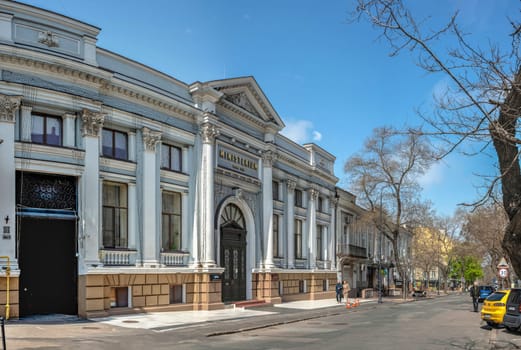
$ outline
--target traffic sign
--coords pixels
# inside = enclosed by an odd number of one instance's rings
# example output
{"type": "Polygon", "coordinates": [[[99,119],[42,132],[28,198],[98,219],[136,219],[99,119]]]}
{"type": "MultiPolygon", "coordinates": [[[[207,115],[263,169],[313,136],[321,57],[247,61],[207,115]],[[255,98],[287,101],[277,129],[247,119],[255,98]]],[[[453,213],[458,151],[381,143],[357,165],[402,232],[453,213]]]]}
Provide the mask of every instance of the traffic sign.
{"type": "Polygon", "coordinates": [[[508,269],[504,268],[500,268],[499,271],[499,276],[502,278],[507,278],[508,276],[508,269]]]}

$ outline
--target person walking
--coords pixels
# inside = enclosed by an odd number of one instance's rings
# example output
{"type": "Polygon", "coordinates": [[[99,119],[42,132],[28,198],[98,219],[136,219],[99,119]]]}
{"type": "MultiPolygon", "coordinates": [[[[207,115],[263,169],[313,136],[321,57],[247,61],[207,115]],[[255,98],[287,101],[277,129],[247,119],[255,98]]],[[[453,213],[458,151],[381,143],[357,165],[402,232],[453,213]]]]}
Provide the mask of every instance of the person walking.
{"type": "Polygon", "coordinates": [[[473,285],[473,286],[470,287],[470,295],[472,298],[474,312],[478,312],[478,302],[480,293],[479,291],[479,287],[477,281],[475,281],[473,285]]]}
{"type": "Polygon", "coordinates": [[[343,290],[343,286],[340,280],[339,280],[336,285],[335,287],[336,293],[336,297],[337,303],[341,303],[342,301],[343,290]]]}
{"type": "Polygon", "coordinates": [[[349,283],[345,280],[344,280],[342,285],[343,289],[343,295],[346,302],[347,303],[349,303],[349,300],[348,300],[350,288],[349,283]]]}

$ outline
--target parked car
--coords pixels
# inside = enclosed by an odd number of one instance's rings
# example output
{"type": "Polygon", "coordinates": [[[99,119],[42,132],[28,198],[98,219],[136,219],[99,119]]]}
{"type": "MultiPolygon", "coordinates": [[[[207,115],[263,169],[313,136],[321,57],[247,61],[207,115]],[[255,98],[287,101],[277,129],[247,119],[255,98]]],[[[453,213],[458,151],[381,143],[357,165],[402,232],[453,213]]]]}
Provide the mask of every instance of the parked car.
{"type": "Polygon", "coordinates": [[[478,302],[483,302],[488,296],[492,294],[495,290],[492,286],[479,286],[479,295],[478,302]]]}
{"type": "Polygon", "coordinates": [[[511,289],[510,294],[507,300],[506,307],[506,312],[504,316],[503,323],[505,327],[508,331],[519,331],[521,324],[521,289],[515,288],[516,289],[511,289]]]}
{"type": "Polygon", "coordinates": [[[488,296],[484,301],[483,306],[481,310],[481,319],[485,321],[490,326],[497,326],[503,323],[503,319],[506,312],[506,305],[510,290],[501,290],[493,293],[488,296]]]}

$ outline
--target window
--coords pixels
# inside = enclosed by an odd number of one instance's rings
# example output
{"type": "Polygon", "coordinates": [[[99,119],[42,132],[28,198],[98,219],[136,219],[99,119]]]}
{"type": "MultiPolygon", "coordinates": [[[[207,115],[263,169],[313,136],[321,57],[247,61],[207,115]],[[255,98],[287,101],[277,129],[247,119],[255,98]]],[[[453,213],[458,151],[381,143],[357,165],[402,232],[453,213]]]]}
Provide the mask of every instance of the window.
{"type": "Polygon", "coordinates": [[[279,183],[276,181],[272,181],[272,194],[273,200],[280,200],[279,193],[279,183]]]}
{"type": "Polygon", "coordinates": [[[106,248],[127,248],[127,236],[128,232],[127,225],[127,186],[123,184],[109,183],[105,183],[103,186],[103,246],[106,248]]]}
{"type": "Polygon", "coordinates": [[[112,287],[110,291],[110,304],[111,308],[114,307],[128,307],[128,287],[112,287]]]}
{"type": "Polygon", "coordinates": [[[182,152],[181,148],[165,144],[162,144],[161,149],[161,168],[179,172],[183,171],[182,170],[182,152]]]}
{"type": "Polygon", "coordinates": [[[273,215],[273,254],[275,257],[279,257],[279,216],[277,215],[273,215]]]}
{"type": "Polygon", "coordinates": [[[296,189],[295,192],[295,206],[298,207],[302,207],[303,200],[302,195],[302,191],[296,189]]]}
{"type": "Polygon", "coordinates": [[[181,242],[181,194],[176,192],[168,192],[164,191],[162,195],[162,249],[166,251],[173,251],[182,249],[181,242]]]}
{"type": "Polygon", "coordinates": [[[317,208],[318,212],[322,212],[324,211],[323,204],[323,199],[322,197],[318,197],[317,202],[317,208]]]}
{"type": "Polygon", "coordinates": [[[302,258],[302,221],[297,219],[295,221],[295,230],[294,234],[295,242],[295,258],[300,259],[302,258]]]}
{"type": "Polygon", "coordinates": [[[316,259],[318,260],[322,260],[322,227],[321,225],[317,225],[316,230],[317,249],[316,255],[316,259]]]}
{"type": "Polygon", "coordinates": [[[183,303],[183,286],[181,285],[171,285],[170,288],[169,299],[169,303],[172,304],[183,303]]]}
{"type": "Polygon", "coordinates": [[[35,143],[58,146],[62,145],[62,122],[61,118],[52,116],[33,114],[31,120],[31,141],[35,143]]]}
{"type": "Polygon", "coordinates": [[[119,131],[108,129],[103,129],[102,134],[102,155],[106,157],[125,160],[128,159],[128,153],[127,134],[119,131]]]}

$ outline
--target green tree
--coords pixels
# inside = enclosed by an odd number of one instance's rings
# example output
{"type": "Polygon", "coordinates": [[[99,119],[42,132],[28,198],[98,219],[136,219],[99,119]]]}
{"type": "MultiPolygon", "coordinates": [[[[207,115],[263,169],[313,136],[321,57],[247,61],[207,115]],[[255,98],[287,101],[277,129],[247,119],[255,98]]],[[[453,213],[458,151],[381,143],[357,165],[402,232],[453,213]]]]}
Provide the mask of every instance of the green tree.
{"type": "Polygon", "coordinates": [[[471,256],[465,256],[463,257],[459,257],[451,262],[451,271],[449,275],[453,279],[461,279],[461,277],[464,277],[467,285],[471,285],[475,281],[483,277],[483,271],[479,261],[477,257],[471,256]]]}

